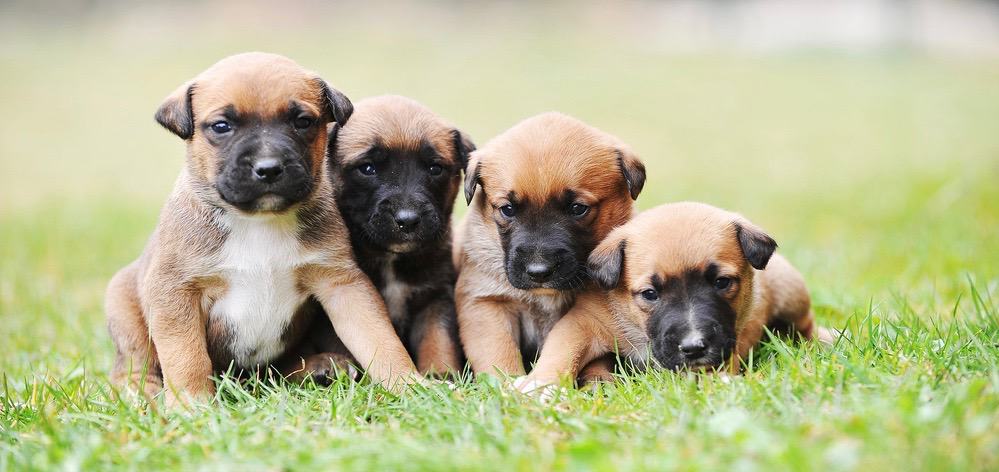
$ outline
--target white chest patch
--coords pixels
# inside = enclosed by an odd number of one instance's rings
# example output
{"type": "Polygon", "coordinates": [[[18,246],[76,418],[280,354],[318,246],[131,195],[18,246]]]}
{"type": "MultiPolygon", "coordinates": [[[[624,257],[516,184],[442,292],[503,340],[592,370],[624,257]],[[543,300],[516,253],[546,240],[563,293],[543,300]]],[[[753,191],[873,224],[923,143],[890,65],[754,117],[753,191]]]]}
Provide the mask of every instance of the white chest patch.
{"type": "Polygon", "coordinates": [[[222,248],[217,269],[227,284],[227,290],[211,307],[210,316],[225,323],[231,334],[229,348],[238,364],[243,367],[253,367],[273,360],[285,350],[280,338],[297,310],[307,298],[307,294],[299,291],[296,285],[296,269],[310,262],[310,256],[301,246],[296,238],[297,224],[290,216],[265,218],[233,216],[228,219],[229,235],[222,248]]]}
{"type": "Polygon", "coordinates": [[[388,256],[382,270],[382,278],[384,286],[381,292],[384,299],[392,321],[394,325],[398,326],[403,319],[407,316],[407,301],[411,292],[409,284],[404,283],[396,278],[393,270],[394,256],[388,256]]]}

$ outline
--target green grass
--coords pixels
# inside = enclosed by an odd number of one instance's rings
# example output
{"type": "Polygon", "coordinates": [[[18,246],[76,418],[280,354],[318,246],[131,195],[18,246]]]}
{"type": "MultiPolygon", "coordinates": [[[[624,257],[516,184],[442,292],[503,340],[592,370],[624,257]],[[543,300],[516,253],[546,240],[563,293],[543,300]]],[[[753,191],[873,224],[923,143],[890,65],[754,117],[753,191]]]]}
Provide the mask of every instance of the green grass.
{"type": "Polygon", "coordinates": [[[775,57],[665,56],[637,39],[593,40],[586,29],[570,21],[554,32],[538,24],[469,25],[431,18],[422,30],[399,19],[383,23],[371,18],[331,29],[321,21],[277,26],[252,35],[205,21],[188,24],[165,14],[152,37],[123,20],[96,19],[62,30],[5,29],[0,39],[0,278],[0,469],[352,469],[560,469],[997,470],[999,457],[999,61],[935,59],[902,53],[867,56],[809,53],[775,57]],[[742,212],[772,233],[809,282],[819,321],[847,333],[831,350],[772,342],[756,352],[749,372],[733,379],[659,373],[630,377],[594,392],[571,391],[548,406],[513,394],[490,382],[461,381],[454,392],[440,386],[393,395],[370,385],[339,382],[329,388],[221,381],[218,402],[186,414],[139,410],[112,391],[106,379],[114,352],[103,325],[102,294],[110,274],[139,254],[182,161],[182,144],[150,119],[161,97],[224,54],[254,49],[282,52],[319,71],[353,98],[388,92],[415,96],[483,142],[525,116],[551,109],[563,110],[629,141],[648,164],[650,179],[638,203],[644,209],[671,200],[701,200],[742,212]],[[198,46],[175,48],[180,37],[198,46]]]}

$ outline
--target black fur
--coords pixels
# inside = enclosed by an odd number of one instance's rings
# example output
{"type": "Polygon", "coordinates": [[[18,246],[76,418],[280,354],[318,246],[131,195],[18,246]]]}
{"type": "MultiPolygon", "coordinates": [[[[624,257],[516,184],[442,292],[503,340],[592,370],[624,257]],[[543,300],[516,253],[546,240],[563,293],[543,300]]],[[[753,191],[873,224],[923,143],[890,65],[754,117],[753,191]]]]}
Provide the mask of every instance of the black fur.
{"type": "Polygon", "coordinates": [[[626,162],[621,151],[616,151],[618,156],[618,164],[627,185],[630,195],[633,200],[637,199],[643,188],[646,180],[646,171],[643,163],[636,159],[626,162]]]}
{"type": "Polygon", "coordinates": [[[321,78],[314,79],[321,89],[327,107],[326,111],[334,121],[341,126],[345,124],[353,113],[353,106],[351,101],[341,92],[330,86],[321,78]]]}
{"type": "MultiPolygon", "coordinates": [[[[416,149],[394,149],[376,143],[364,156],[345,167],[336,159],[330,159],[331,178],[338,179],[336,200],[350,233],[352,245],[358,263],[385,298],[390,276],[398,284],[404,284],[408,291],[404,316],[394,316],[393,321],[398,334],[412,357],[429,322],[441,324],[450,332],[457,346],[457,328],[453,291],[456,275],[451,259],[450,219],[456,193],[461,180],[461,173],[469,148],[474,149],[468,140],[456,132],[454,150],[438,150],[425,141],[416,149]],[[418,214],[418,220],[411,228],[405,229],[396,221],[401,211],[418,214]],[[374,175],[367,175],[360,170],[367,165],[374,166],[374,175]],[[440,175],[433,175],[431,165],[441,166],[440,175]],[[442,152],[455,152],[451,159],[445,159],[442,152]],[[420,319],[432,315],[435,319],[420,319]]],[[[331,131],[329,155],[336,156],[336,129],[331,131]]]]}
{"type": "Polygon", "coordinates": [[[587,268],[590,278],[596,282],[598,286],[604,290],[612,290],[618,286],[623,268],[626,245],[626,240],[622,239],[614,250],[606,254],[599,254],[595,252],[590,255],[587,265],[587,268]]]}
{"type": "Polygon", "coordinates": [[[292,101],[285,115],[271,119],[264,119],[255,115],[238,115],[234,107],[228,107],[223,113],[225,121],[229,123],[231,130],[225,133],[217,133],[211,126],[219,120],[206,120],[200,124],[207,141],[215,147],[220,158],[216,188],[223,200],[244,211],[256,211],[262,196],[277,197],[277,202],[268,207],[268,211],[280,211],[308,197],[314,188],[311,170],[311,144],[316,138],[317,133],[326,131],[320,117],[310,116],[313,122],[308,128],[300,129],[293,124],[297,118],[308,116],[306,112],[292,101]],[[282,173],[272,180],[263,180],[255,174],[254,167],[265,161],[277,161],[282,173]]]}
{"type": "Polygon", "coordinates": [[[575,201],[575,195],[569,190],[563,195],[545,202],[518,201],[517,195],[509,195],[508,199],[517,211],[511,219],[498,214],[497,224],[505,259],[505,268],[508,280],[516,288],[524,290],[540,288],[567,290],[581,288],[587,279],[586,264],[587,258],[596,245],[592,229],[586,217],[576,218],[569,213],[569,208],[575,201]],[[541,264],[553,270],[550,275],[539,278],[532,277],[527,268],[533,264],[541,264]]]}
{"type": "Polygon", "coordinates": [[[735,225],[737,237],[744,256],[751,266],[758,270],[764,270],[770,259],[777,248],[777,243],[769,235],[754,227],[750,226],[746,226],[736,223],[735,225]]]}
{"type": "Polygon", "coordinates": [[[187,88],[182,97],[173,97],[168,99],[160,106],[155,114],[156,121],[165,128],[181,138],[185,140],[189,139],[193,136],[194,130],[194,119],[192,107],[192,96],[196,85],[190,84],[187,88]]]}
{"type": "Polygon", "coordinates": [[[736,341],[735,324],[736,314],[721,292],[713,284],[718,275],[716,266],[711,265],[705,270],[689,270],[681,276],[663,280],[655,276],[650,285],[659,292],[659,300],[642,302],[651,304],[652,308],[647,327],[647,333],[651,341],[653,358],[664,368],[674,370],[686,367],[719,367],[726,361],[734,350],[736,341]],[[704,351],[693,354],[686,354],[679,349],[681,344],[696,337],[703,341],[704,351]]]}

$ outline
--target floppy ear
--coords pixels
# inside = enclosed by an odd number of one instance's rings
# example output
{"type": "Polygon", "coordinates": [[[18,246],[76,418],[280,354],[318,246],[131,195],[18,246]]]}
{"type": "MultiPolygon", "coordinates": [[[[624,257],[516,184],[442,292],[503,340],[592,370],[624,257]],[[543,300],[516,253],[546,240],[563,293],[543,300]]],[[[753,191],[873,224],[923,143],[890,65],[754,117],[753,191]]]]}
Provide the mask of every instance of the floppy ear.
{"type": "Polygon", "coordinates": [[[752,267],[758,270],[764,270],[777,247],[777,243],[760,228],[746,221],[735,222],[736,234],[743,254],[752,267]]]}
{"type": "Polygon", "coordinates": [[[475,193],[477,185],[480,185],[479,163],[480,159],[476,154],[470,154],[465,170],[464,187],[464,195],[466,200],[466,204],[470,204],[475,193]]]}
{"type": "Polygon", "coordinates": [[[624,235],[619,232],[613,232],[598,245],[591,253],[588,259],[587,266],[589,275],[601,289],[610,290],[615,288],[619,285],[624,262],[626,243],[624,235]]]}
{"type": "Polygon", "coordinates": [[[465,169],[467,165],[470,153],[476,150],[476,146],[468,136],[457,129],[452,129],[451,131],[453,143],[455,151],[455,158],[462,168],[465,169]]]}
{"type": "Polygon", "coordinates": [[[330,86],[320,77],[315,79],[319,86],[325,102],[326,102],[327,111],[335,122],[339,123],[341,126],[345,124],[353,113],[353,106],[350,100],[342,93],[336,89],[330,86]]]}
{"type": "Polygon", "coordinates": [[[618,165],[623,175],[632,199],[637,199],[644,186],[646,178],[646,174],[645,167],[641,160],[629,149],[627,147],[614,149],[618,156],[618,165]]]}
{"type": "Polygon", "coordinates": [[[327,125],[327,146],[326,148],[328,164],[332,169],[337,162],[336,155],[336,151],[338,132],[341,127],[338,122],[332,122],[327,125]]]}
{"type": "Polygon", "coordinates": [[[166,129],[185,140],[190,139],[194,132],[194,119],[191,101],[195,87],[194,81],[189,81],[178,88],[165,99],[159,107],[155,114],[156,121],[166,129]]]}

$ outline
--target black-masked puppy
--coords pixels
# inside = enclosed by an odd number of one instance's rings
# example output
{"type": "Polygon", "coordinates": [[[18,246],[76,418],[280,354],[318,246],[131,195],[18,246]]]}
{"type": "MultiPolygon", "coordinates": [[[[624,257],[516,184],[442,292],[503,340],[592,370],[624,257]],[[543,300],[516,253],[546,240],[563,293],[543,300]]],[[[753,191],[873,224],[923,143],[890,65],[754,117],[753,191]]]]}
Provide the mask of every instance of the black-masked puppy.
{"type": "Polygon", "coordinates": [[[393,324],[421,372],[438,375],[460,371],[464,362],[459,345],[454,308],[455,271],[451,261],[451,241],[450,218],[456,196],[461,185],[461,174],[474,145],[464,134],[416,101],[401,96],[382,96],[359,101],[350,122],[342,127],[334,126],[330,134],[330,155],[336,199],[347,226],[358,263],[380,291],[388,307],[393,324]]]}
{"type": "Polygon", "coordinates": [[[253,371],[280,360],[317,324],[331,325],[353,355],[376,380],[391,384],[415,374],[414,365],[393,330],[385,307],[372,284],[353,260],[347,231],[336,207],[324,160],[328,122],[346,123],[353,109],[348,99],[311,72],[282,56],[249,52],[223,59],[171,94],[155,114],[158,122],[187,142],[187,159],[173,191],[162,211],[159,224],[140,258],[120,271],[109,284],[106,303],[109,330],[118,351],[113,373],[115,381],[133,384],[145,381],[145,393],[153,393],[165,385],[168,404],[211,396],[215,387],[209,377],[232,366],[241,371],[253,371]]]}
{"type": "Polygon", "coordinates": [[[571,306],[578,292],[587,286],[586,260],[592,249],[614,228],[632,216],[633,204],[645,181],[643,164],[620,140],[559,112],[543,114],[519,123],[472,154],[466,174],[465,197],[471,203],[455,259],[460,267],[456,295],[460,335],[465,352],[474,371],[520,375],[535,357],[551,327],[571,306]]]}
{"type": "Polygon", "coordinates": [[[613,232],[592,253],[588,261],[593,279],[608,291],[587,293],[553,330],[536,367],[521,386],[531,388],[556,382],[561,375],[571,376],[590,359],[615,350],[638,366],[653,365],[672,370],[691,368],[716,369],[726,365],[737,372],[750,350],[760,341],[765,328],[796,338],[832,342],[831,332],[815,325],[810,306],[810,298],[802,277],[776,250],[777,245],[771,237],[740,215],[699,203],[674,203],[647,210],[613,232]]]}

